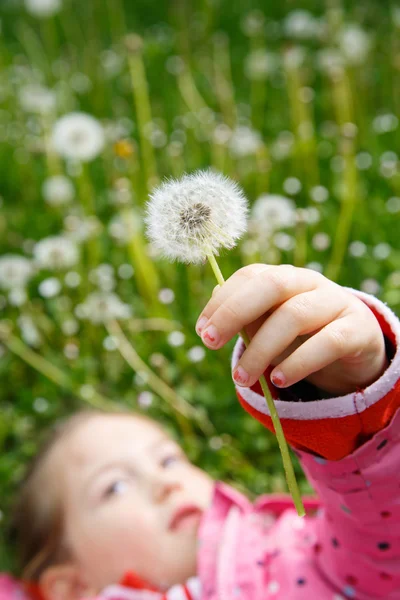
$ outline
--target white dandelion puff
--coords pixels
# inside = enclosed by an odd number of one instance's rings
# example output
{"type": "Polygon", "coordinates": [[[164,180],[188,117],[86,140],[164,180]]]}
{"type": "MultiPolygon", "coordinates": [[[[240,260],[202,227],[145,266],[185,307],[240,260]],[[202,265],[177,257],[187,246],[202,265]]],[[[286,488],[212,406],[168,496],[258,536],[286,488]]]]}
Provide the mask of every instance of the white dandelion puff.
{"type": "Polygon", "coordinates": [[[359,26],[355,24],[348,24],[343,27],[339,34],[339,39],[338,39],[340,50],[348,63],[354,65],[359,65],[365,62],[372,47],[372,39],[370,35],[359,26]]]}
{"type": "Polygon", "coordinates": [[[41,296],[45,298],[52,298],[58,295],[62,288],[60,281],[56,277],[52,277],[44,280],[40,283],[38,288],[41,296]]]}
{"type": "Polygon", "coordinates": [[[254,229],[260,233],[271,231],[285,227],[293,227],[296,222],[296,206],[293,200],[277,194],[263,194],[255,202],[252,209],[251,221],[254,229]]]}
{"type": "Polygon", "coordinates": [[[302,40],[318,37],[322,29],[323,24],[308,11],[299,9],[291,11],[284,20],[284,29],[286,34],[291,37],[302,40]]]}
{"type": "Polygon", "coordinates": [[[199,346],[192,346],[194,347],[190,348],[187,354],[189,361],[193,363],[197,363],[202,361],[205,357],[205,351],[203,347],[199,346]]]}
{"type": "Polygon", "coordinates": [[[22,289],[25,287],[34,273],[34,270],[32,262],[23,256],[11,254],[6,254],[0,258],[0,288],[7,290],[22,289]]]}
{"type": "Polygon", "coordinates": [[[123,302],[122,301],[117,294],[105,292],[92,292],[82,304],[78,305],[79,308],[77,316],[80,318],[89,320],[94,324],[106,323],[114,319],[119,319],[123,320],[128,319],[131,315],[131,307],[123,302]]]}
{"type": "Polygon", "coordinates": [[[80,112],[73,112],[62,117],[55,123],[52,134],[52,143],[55,151],[65,158],[73,160],[86,162],[92,160],[98,156],[104,147],[105,141],[104,129],[98,120],[88,114],[80,112]]]}
{"type": "Polygon", "coordinates": [[[19,92],[19,102],[23,110],[29,113],[42,114],[48,114],[55,110],[56,104],[56,96],[53,91],[40,84],[34,83],[29,83],[23,86],[22,86],[19,92]]]}
{"type": "Polygon", "coordinates": [[[261,136],[259,132],[247,126],[238,126],[233,132],[230,141],[230,150],[232,155],[238,158],[255,154],[258,151],[262,144],[261,136]]]}
{"type": "Polygon", "coordinates": [[[249,53],[245,61],[245,75],[251,80],[262,81],[277,71],[279,67],[279,59],[278,55],[260,48],[249,53]]]}
{"type": "Polygon", "coordinates": [[[64,236],[48,236],[34,245],[33,252],[35,262],[42,268],[52,270],[60,270],[69,268],[75,265],[79,259],[79,253],[78,248],[75,243],[64,236]]]}
{"type": "Polygon", "coordinates": [[[185,335],[180,331],[172,331],[168,336],[167,340],[169,345],[173,347],[179,347],[183,345],[185,341],[185,335]]]}
{"type": "Polygon", "coordinates": [[[84,242],[95,237],[102,229],[102,225],[98,218],[93,215],[85,217],[81,217],[74,215],[69,215],[64,219],[65,231],[65,236],[67,237],[76,243],[84,242]]]}
{"type": "Polygon", "coordinates": [[[44,182],[42,188],[42,193],[46,203],[52,206],[61,206],[69,203],[74,199],[75,191],[72,182],[66,177],[62,175],[57,175],[47,178],[44,182]]]}
{"type": "Polygon", "coordinates": [[[209,254],[218,254],[219,248],[232,248],[246,230],[247,200],[237,184],[220,174],[210,171],[200,171],[185,176],[178,180],[169,180],[153,191],[148,202],[146,220],[148,237],[154,247],[169,259],[190,263],[199,263],[206,259],[209,254]]]}
{"type": "Polygon", "coordinates": [[[27,11],[34,16],[43,18],[52,16],[56,14],[61,10],[62,6],[62,0],[25,0],[25,6],[27,11]]]}

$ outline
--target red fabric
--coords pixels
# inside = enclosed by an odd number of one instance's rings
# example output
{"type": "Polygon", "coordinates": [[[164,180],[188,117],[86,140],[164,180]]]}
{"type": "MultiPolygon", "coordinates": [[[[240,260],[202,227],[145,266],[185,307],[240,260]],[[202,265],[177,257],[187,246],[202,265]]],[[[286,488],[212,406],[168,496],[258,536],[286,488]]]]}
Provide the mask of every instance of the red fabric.
{"type": "MultiPolygon", "coordinates": [[[[329,460],[339,460],[350,454],[357,448],[370,439],[373,435],[387,426],[400,406],[400,379],[389,393],[363,412],[344,417],[310,420],[280,419],[286,439],[292,447],[313,453],[329,460]]],[[[247,403],[237,391],[238,399],[245,410],[271,431],[274,432],[271,418],[259,412],[247,403]]],[[[389,325],[380,314],[373,311],[387,340],[395,347],[395,337],[389,325]]],[[[273,398],[278,398],[279,391],[270,380],[270,375],[272,368],[268,368],[265,373],[267,382],[271,391],[273,398]]],[[[251,389],[258,394],[263,395],[259,381],[251,389]]]]}
{"type": "Polygon", "coordinates": [[[29,582],[21,581],[20,583],[27,594],[32,600],[45,600],[40,588],[40,587],[37,583],[33,582],[29,582]]]}
{"type": "Polygon", "coordinates": [[[120,585],[133,589],[139,590],[158,591],[158,589],[147,582],[143,579],[138,576],[132,571],[127,571],[123,577],[120,582],[120,585]]]}

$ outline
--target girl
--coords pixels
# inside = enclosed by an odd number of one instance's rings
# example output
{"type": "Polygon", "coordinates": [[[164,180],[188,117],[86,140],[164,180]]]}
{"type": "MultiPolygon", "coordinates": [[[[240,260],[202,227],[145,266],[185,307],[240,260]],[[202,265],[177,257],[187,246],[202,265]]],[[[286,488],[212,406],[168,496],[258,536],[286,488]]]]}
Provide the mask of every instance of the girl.
{"type": "Polygon", "coordinates": [[[162,431],[158,424],[146,418],[128,414],[78,413],[58,429],[34,462],[23,485],[16,513],[23,584],[3,576],[0,600],[22,599],[24,594],[47,600],[76,600],[95,596],[117,600],[185,600],[345,599],[400,599],[400,411],[399,356],[397,350],[400,332],[398,320],[388,308],[373,297],[340,287],[314,271],[288,266],[252,265],[239,270],[222,287],[218,287],[201,314],[195,329],[209,348],[219,349],[245,326],[252,340],[247,350],[239,338],[233,354],[232,366],[239,399],[244,408],[271,430],[273,426],[257,380],[266,371],[287,439],[291,443],[320,499],[306,500],[307,517],[299,519],[288,496],[262,496],[254,504],[225,484],[212,482],[208,475],[189,463],[177,444],[162,431]]]}

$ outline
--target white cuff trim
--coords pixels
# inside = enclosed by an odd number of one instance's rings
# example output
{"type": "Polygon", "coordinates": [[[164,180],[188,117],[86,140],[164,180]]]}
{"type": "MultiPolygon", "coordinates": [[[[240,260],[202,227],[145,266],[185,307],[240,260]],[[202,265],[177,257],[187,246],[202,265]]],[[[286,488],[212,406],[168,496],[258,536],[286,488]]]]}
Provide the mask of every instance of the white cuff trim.
{"type": "MultiPolygon", "coordinates": [[[[395,335],[396,353],[390,365],[380,378],[361,392],[350,393],[344,396],[313,401],[299,402],[282,401],[278,399],[274,401],[279,417],[297,420],[312,420],[345,417],[363,412],[382,398],[393,388],[400,376],[400,323],[395,314],[382,302],[371,295],[347,288],[361,299],[377,313],[381,315],[388,324],[395,335]]],[[[245,401],[260,413],[270,416],[270,412],[264,397],[248,388],[236,386],[236,390],[245,401]]],[[[231,364],[233,370],[244,351],[243,343],[240,337],[234,348],[231,364]]]]}

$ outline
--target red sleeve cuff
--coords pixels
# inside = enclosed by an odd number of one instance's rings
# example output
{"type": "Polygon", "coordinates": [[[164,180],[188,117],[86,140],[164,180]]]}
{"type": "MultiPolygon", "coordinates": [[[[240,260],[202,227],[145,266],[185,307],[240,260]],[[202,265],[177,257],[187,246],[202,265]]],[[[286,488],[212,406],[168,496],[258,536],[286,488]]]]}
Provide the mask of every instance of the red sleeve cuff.
{"type": "MultiPolygon", "coordinates": [[[[340,397],[314,400],[310,399],[316,397],[312,393],[312,386],[302,388],[305,393],[301,399],[293,393],[295,386],[285,392],[273,386],[269,378],[271,367],[265,373],[282,425],[287,440],[292,447],[318,455],[329,460],[340,460],[351,453],[388,425],[400,405],[400,383],[399,379],[400,361],[400,325],[398,319],[389,308],[372,296],[351,290],[366,303],[375,315],[390,346],[395,350],[391,363],[380,379],[363,390],[340,397]]],[[[235,387],[240,402],[247,411],[272,432],[274,427],[259,382],[251,388],[235,387]]],[[[235,366],[244,350],[243,343],[240,339],[235,348],[231,364],[235,366]]]]}

